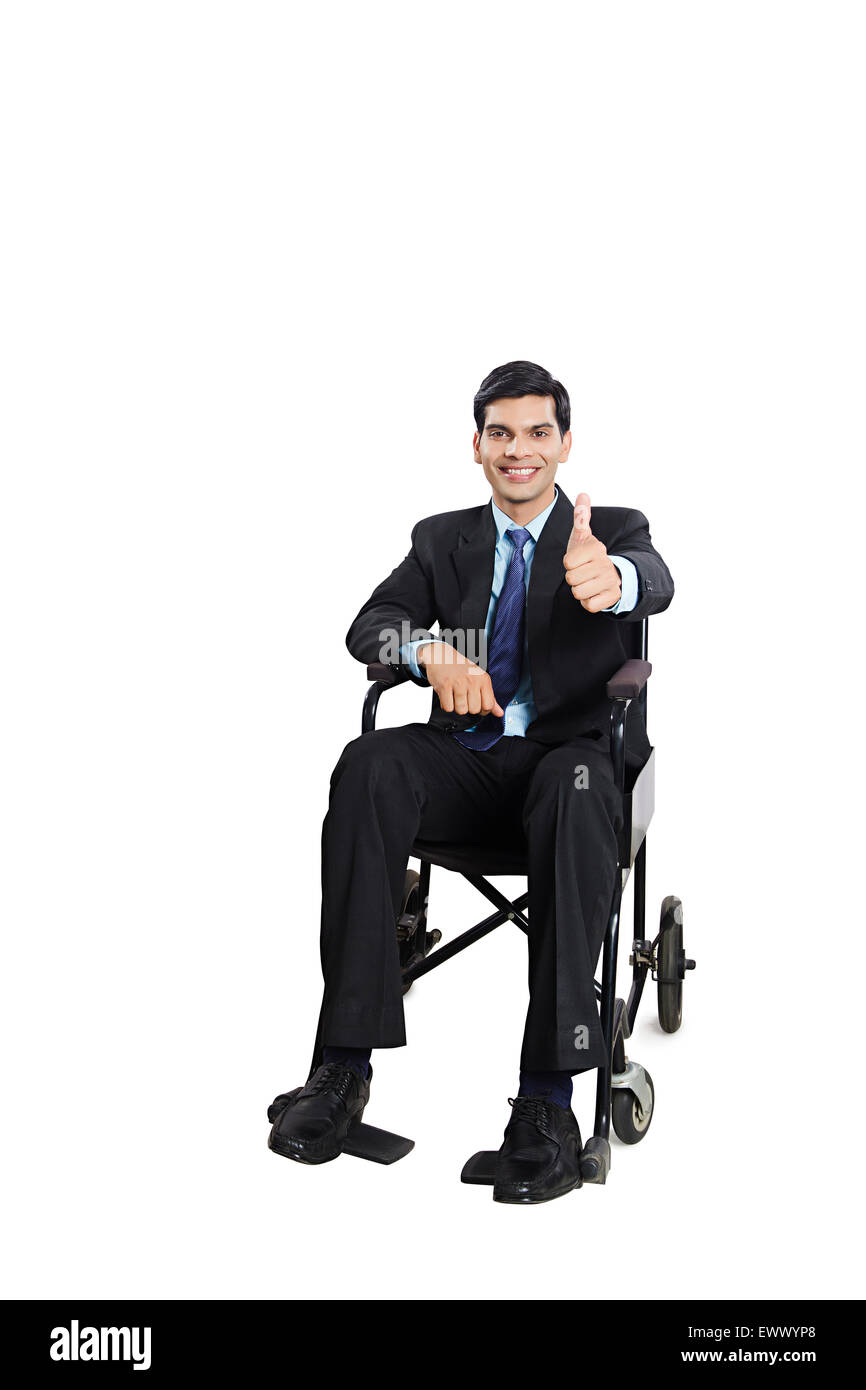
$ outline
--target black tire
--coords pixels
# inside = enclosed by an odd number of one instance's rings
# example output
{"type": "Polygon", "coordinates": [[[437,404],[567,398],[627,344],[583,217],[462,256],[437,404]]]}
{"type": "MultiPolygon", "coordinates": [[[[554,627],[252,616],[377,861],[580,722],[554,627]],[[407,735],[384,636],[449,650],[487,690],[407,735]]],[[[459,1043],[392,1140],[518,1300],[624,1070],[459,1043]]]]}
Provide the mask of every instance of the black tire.
{"type": "Polygon", "coordinates": [[[400,915],[409,912],[416,914],[421,907],[420,896],[420,875],[416,870],[406,869],[403,894],[401,902],[400,915]]]}
{"type": "MultiPolygon", "coordinates": [[[[416,870],[406,869],[404,887],[398,919],[409,914],[416,919],[423,911],[420,894],[420,875],[416,870]]],[[[409,938],[402,938],[398,941],[401,969],[405,971],[415,960],[417,952],[413,953],[414,939],[411,935],[409,938]]],[[[411,981],[403,986],[403,995],[407,994],[411,986],[411,981]]]]}
{"type": "Polygon", "coordinates": [[[685,976],[685,951],[683,945],[683,917],[681,900],[674,896],[669,896],[664,899],[661,910],[661,935],[657,952],[657,999],[659,1023],[665,1032],[674,1033],[680,1028],[682,1020],[682,982],[685,976]]]}
{"type": "Polygon", "coordinates": [[[642,1111],[636,1095],[630,1090],[613,1088],[612,1093],[612,1120],[614,1131],[621,1142],[632,1145],[641,1141],[648,1131],[654,1111],[654,1086],[649,1073],[645,1073],[647,1083],[650,1091],[651,1101],[648,1113],[642,1111]]]}

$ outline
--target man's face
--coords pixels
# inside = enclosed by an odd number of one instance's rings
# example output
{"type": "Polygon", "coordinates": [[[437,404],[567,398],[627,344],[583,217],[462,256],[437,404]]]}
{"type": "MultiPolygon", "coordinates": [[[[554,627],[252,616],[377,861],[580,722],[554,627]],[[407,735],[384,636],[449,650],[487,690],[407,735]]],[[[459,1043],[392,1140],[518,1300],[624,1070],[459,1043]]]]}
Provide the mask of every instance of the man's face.
{"type": "Polygon", "coordinates": [[[506,504],[517,505],[525,512],[525,504],[537,504],[537,511],[542,510],[554,498],[554,480],[559,463],[567,459],[571,445],[571,430],[561,437],[556,420],[554,399],[550,396],[527,395],[519,398],[502,398],[489,403],[486,408],[485,426],[481,434],[475,433],[473,443],[475,461],[481,465],[494,493],[494,500],[505,510],[510,510],[506,504]]]}

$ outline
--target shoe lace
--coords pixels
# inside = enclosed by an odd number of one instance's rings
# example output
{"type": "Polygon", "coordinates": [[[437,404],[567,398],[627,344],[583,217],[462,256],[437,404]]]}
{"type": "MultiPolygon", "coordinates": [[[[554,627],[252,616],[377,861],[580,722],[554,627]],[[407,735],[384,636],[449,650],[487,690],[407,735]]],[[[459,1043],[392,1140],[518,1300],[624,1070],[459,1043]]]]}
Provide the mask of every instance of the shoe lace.
{"type": "Polygon", "coordinates": [[[330,1091],[335,1093],[344,1101],[354,1081],[358,1074],[350,1067],[345,1067],[338,1063],[324,1063],[316,1072],[304,1088],[306,1095],[315,1095],[330,1091]]]}
{"type": "Polygon", "coordinates": [[[515,1123],[524,1120],[535,1125],[544,1132],[549,1131],[552,1120],[550,1104],[540,1096],[531,1096],[523,1097],[519,1096],[515,1098],[508,1098],[508,1102],[512,1109],[511,1123],[515,1123]]]}

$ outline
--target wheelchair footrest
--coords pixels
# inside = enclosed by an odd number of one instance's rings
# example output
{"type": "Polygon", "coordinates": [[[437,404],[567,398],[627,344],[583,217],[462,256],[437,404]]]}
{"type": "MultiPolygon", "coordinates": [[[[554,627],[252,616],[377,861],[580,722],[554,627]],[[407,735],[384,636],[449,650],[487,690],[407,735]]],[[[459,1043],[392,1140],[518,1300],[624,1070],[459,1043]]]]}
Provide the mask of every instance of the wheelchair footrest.
{"type": "Polygon", "coordinates": [[[604,1184],[610,1169],[610,1145],[608,1141],[598,1136],[593,1135],[588,1139],[581,1152],[580,1163],[581,1175],[584,1183],[604,1184]]]}
{"type": "Polygon", "coordinates": [[[498,1156],[498,1151],[478,1151],[465,1164],[461,1173],[461,1182],[469,1184],[482,1185],[493,1185],[494,1181],[495,1162],[498,1156]]]}
{"type": "MultiPolygon", "coordinates": [[[[608,1141],[592,1136],[581,1151],[580,1164],[582,1180],[587,1183],[604,1184],[610,1169],[610,1147],[608,1141]]],[[[478,1151],[466,1162],[461,1173],[461,1183],[493,1186],[495,1175],[495,1166],[499,1151],[478,1151]]]]}
{"type": "Polygon", "coordinates": [[[386,1165],[391,1164],[407,1155],[414,1147],[414,1141],[394,1133],[389,1132],[361,1122],[350,1131],[343,1148],[343,1153],[386,1165]]]}
{"type": "MultiPolygon", "coordinates": [[[[414,1148],[415,1141],[361,1122],[349,1130],[341,1152],[383,1164],[390,1164],[402,1158],[414,1148]]],[[[303,1087],[296,1087],[292,1091],[279,1095],[268,1109],[268,1119],[273,1124],[298,1095],[303,1087]]]]}

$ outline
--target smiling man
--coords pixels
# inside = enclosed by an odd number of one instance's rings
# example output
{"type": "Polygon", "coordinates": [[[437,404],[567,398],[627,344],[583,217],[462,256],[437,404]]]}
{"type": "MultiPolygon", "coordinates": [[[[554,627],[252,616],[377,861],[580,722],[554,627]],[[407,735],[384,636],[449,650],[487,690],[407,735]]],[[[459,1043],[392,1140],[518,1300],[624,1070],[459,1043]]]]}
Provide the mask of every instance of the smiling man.
{"type": "MultiPolygon", "coordinates": [[[[627,657],[621,626],[668,607],[674,584],[639,511],[618,507],[592,508],[586,492],[573,505],[555,481],[572,448],[569,394],[542,366],[517,360],[491,371],[475,395],[473,452],[493,493],[487,504],[428,517],[413,528],[411,550],[364,604],[346,636],[350,653],[365,664],[387,659],[434,694],[429,722],[365,733],[346,746],[333,773],[322,839],[321,957],[325,984],[312,1068],[306,1085],[275,1113],[269,1147],[300,1162],[321,1163],[339,1156],[370,1095],[372,1049],[406,1044],[396,923],[408,857],[415,841],[524,847],[529,865],[529,1004],[524,1027],[518,1090],[497,1159],[494,1200],[518,1203],[545,1202],[580,1186],[580,1131],[571,1107],[573,1074],[605,1064],[605,1053],[593,982],[612,895],[623,806],[612,777],[606,683],[627,657]],[[444,641],[429,629],[435,620],[452,640],[444,641]],[[395,634],[413,634],[395,650],[395,634]]],[[[629,715],[627,757],[632,766],[645,762],[650,748],[636,702],[629,715]]],[[[483,1084],[473,1065],[471,1087],[483,1084]]]]}

